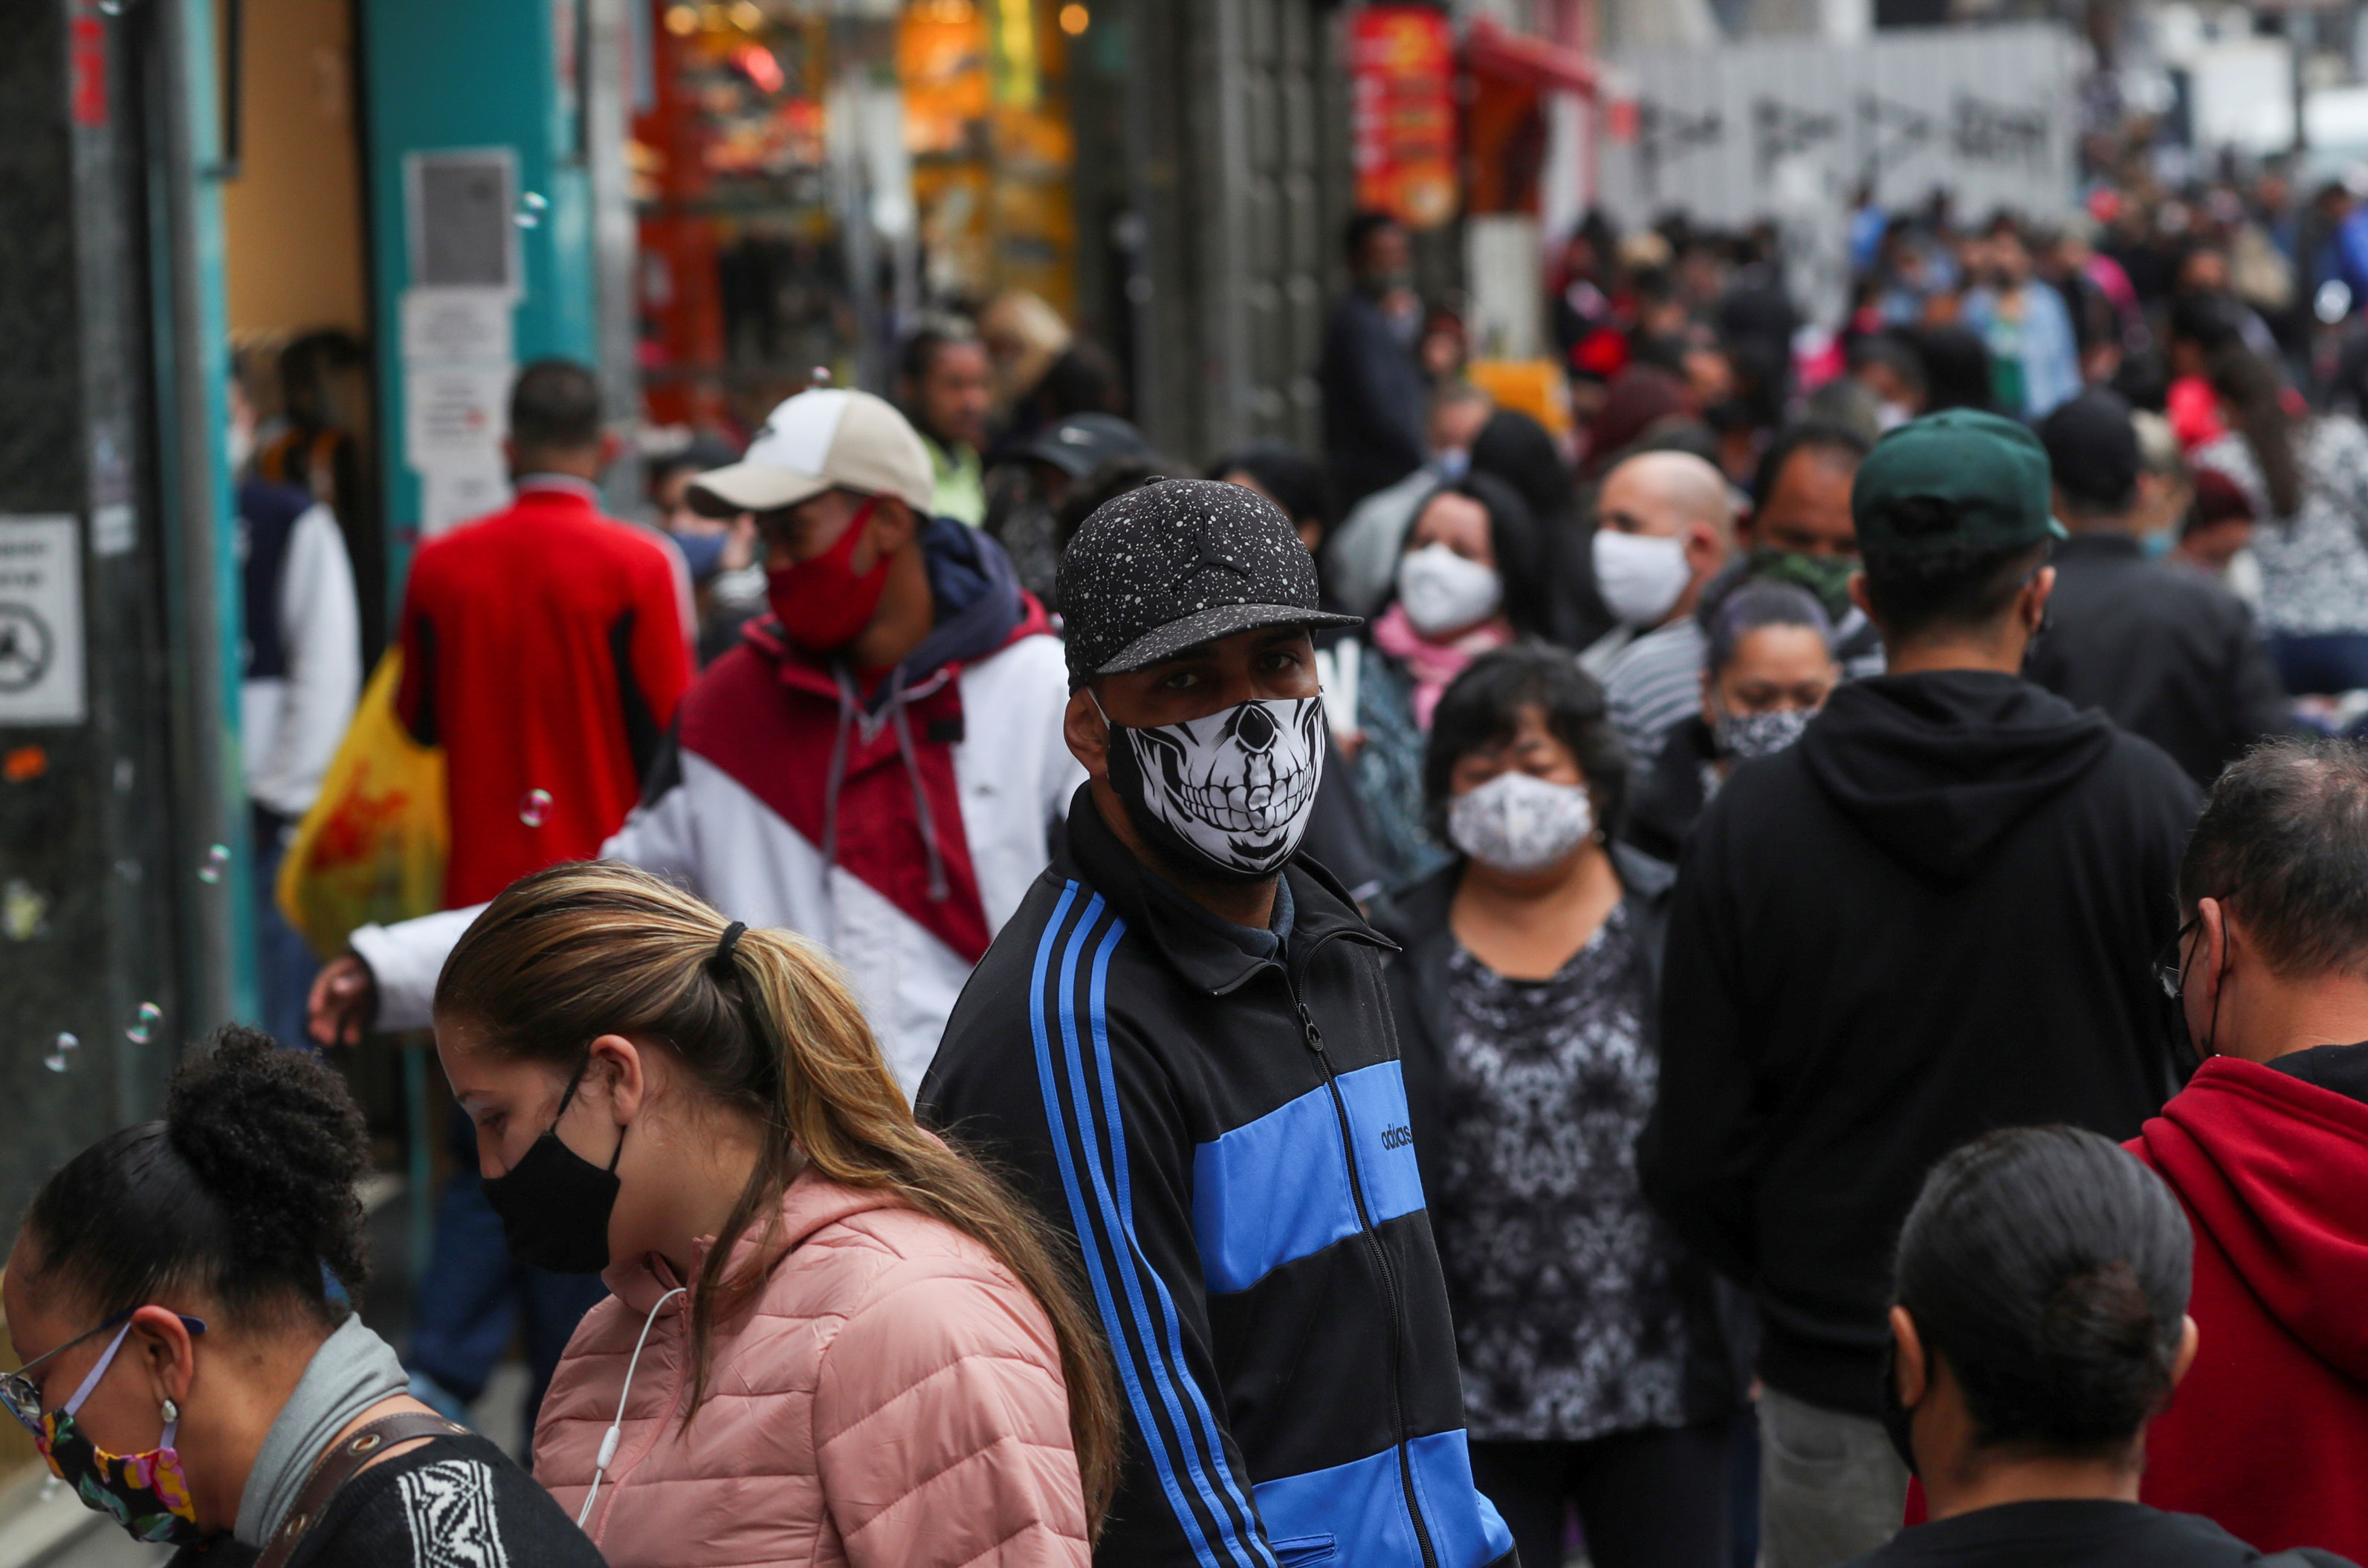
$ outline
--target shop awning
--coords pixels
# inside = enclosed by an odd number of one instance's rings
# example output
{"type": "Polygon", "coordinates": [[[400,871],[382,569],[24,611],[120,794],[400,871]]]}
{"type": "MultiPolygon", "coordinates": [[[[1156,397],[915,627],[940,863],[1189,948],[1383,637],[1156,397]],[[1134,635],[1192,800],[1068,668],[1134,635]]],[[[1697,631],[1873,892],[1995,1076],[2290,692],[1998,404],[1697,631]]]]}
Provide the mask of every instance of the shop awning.
{"type": "Polygon", "coordinates": [[[1463,59],[1467,69],[1509,79],[1545,91],[1574,92],[1591,98],[1600,91],[1601,73],[1594,61],[1581,51],[1538,37],[1513,32],[1486,15],[1473,22],[1463,40],[1463,59]]]}

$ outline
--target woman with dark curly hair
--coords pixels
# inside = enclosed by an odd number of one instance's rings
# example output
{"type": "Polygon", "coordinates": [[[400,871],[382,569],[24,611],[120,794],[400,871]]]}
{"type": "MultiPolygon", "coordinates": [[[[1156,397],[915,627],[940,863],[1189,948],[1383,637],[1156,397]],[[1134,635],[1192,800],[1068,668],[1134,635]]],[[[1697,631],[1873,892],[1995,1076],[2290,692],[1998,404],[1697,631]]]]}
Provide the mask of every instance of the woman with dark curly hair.
{"type": "Polygon", "coordinates": [[[185,1547],[176,1562],[295,1564],[404,1568],[426,1562],[507,1562],[512,1568],[598,1568],[599,1556],[554,1503],[495,1447],[406,1396],[404,1368],[351,1306],[365,1278],[364,1217],[354,1186],[370,1166],[364,1120],[337,1075],[250,1028],[226,1027],[174,1079],[165,1119],[118,1131],[73,1158],[40,1189],[14,1245],[0,1296],[20,1369],[0,1378],[0,1403],[32,1433],[53,1473],[141,1540],[185,1547]]]}

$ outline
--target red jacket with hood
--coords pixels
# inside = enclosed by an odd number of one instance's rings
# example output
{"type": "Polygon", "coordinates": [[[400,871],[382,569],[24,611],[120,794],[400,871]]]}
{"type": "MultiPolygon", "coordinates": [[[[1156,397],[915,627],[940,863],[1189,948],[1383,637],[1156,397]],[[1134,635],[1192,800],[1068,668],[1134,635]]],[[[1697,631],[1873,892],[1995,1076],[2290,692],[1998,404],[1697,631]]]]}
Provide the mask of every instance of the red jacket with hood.
{"type": "Polygon", "coordinates": [[[2294,1054],[2271,1066],[2215,1056],[2127,1146],[2171,1186],[2192,1221],[2196,1244],[2191,1314],[2200,1327],[2199,1355],[2167,1411],[2150,1426],[2142,1501],[2159,1508],[2204,1515],[2263,1551],[2310,1545],[2368,1561],[2368,1046],[2328,1046],[2294,1054]]]}

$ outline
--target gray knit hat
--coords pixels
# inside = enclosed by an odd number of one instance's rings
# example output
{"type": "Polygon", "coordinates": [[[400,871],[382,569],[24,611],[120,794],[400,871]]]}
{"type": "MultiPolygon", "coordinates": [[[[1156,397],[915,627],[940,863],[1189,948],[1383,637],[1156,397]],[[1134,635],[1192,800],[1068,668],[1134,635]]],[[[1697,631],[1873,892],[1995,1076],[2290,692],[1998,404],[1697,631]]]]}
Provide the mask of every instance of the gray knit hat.
{"type": "Polygon", "coordinates": [[[1097,676],[1140,669],[1208,642],[1261,627],[1295,625],[1312,628],[1360,625],[1360,618],[1319,610],[1315,562],[1291,523],[1270,501],[1243,485],[1206,480],[1168,480],[1131,490],[1099,507],[1077,529],[1062,558],[1057,580],[1072,687],[1097,676]]]}

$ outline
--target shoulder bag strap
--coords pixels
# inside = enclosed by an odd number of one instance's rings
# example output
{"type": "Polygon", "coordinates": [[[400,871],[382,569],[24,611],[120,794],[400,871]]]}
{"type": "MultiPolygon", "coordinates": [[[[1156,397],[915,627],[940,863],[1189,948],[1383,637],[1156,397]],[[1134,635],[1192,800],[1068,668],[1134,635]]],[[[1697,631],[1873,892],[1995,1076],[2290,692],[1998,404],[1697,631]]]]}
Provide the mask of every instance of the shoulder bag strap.
{"type": "Polygon", "coordinates": [[[468,1434],[471,1429],[433,1414],[405,1411],[373,1421],[334,1445],[317,1463],[281,1526],[256,1562],[256,1568],[282,1568],[344,1484],[359,1471],[391,1447],[419,1438],[468,1434]]]}

